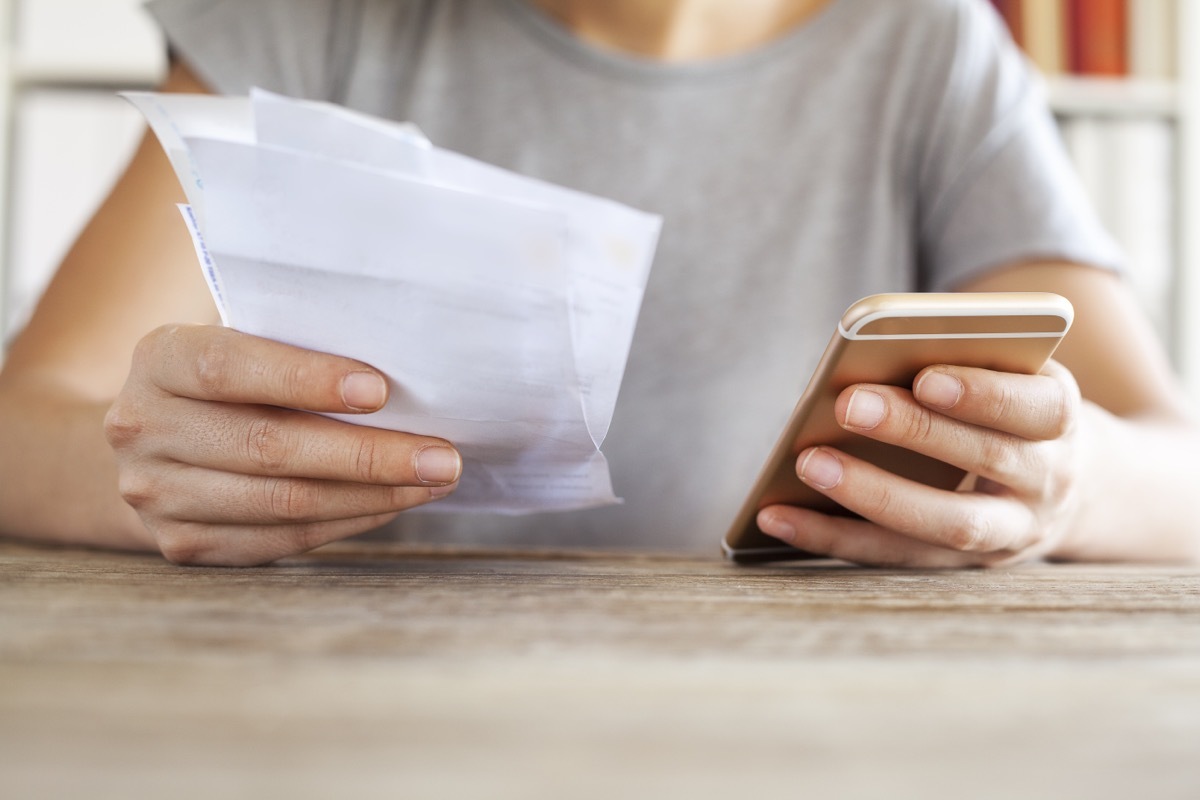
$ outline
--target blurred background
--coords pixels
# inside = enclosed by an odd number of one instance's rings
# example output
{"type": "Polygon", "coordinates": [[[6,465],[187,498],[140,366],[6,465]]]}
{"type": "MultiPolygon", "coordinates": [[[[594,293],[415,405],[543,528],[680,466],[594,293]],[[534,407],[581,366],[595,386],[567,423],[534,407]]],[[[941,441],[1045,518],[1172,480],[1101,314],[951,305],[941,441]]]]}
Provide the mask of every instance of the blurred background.
{"type": "MultiPolygon", "coordinates": [[[[1200,144],[1200,10],[1198,0],[970,0],[993,5],[1046,79],[1049,100],[1062,128],[1064,141],[1105,224],[1127,250],[1136,291],[1167,345],[1194,398],[1200,399],[1200,144]]],[[[58,261],[113,182],[141,133],[140,117],[113,93],[115,89],[153,87],[165,72],[165,50],[159,34],[138,0],[0,0],[0,328],[6,340],[23,324],[58,261]]]]}
{"type": "Polygon", "coordinates": [[[114,94],[118,89],[154,87],[166,73],[166,49],[155,24],[141,6],[142,0],[0,0],[0,233],[0,326],[6,342],[24,322],[56,266],[119,174],[141,136],[142,120],[132,107],[114,94]]]}

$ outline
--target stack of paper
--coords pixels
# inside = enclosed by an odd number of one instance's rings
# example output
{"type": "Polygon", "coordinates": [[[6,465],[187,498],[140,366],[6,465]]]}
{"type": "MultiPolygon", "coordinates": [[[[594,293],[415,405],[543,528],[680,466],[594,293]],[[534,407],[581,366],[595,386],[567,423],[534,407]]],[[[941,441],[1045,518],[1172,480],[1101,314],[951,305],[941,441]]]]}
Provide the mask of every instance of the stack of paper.
{"type": "Polygon", "coordinates": [[[343,417],[349,422],[444,437],[461,449],[465,470],[458,491],[428,509],[514,513],[581,508],[615,502],[606,461],[599,450],[612,416],[661,222],[660,218],[618,204],[528,178],[431,146],[415,127],[364,116],[332,105],[300,101],[256,91],[248,99],[130,92],[168,154],[190,203],[183,210],[224,323],[244,332],[368,362],[389,376],[391,396],[386,408],[372,415],[343,417]]]}

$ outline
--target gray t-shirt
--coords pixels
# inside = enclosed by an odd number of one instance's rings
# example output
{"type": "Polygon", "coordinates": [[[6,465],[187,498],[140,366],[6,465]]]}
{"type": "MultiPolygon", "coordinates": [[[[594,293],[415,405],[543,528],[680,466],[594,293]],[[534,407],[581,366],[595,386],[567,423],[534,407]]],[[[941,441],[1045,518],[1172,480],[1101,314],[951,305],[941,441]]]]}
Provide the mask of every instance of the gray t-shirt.
{"type": "Polygon", "coordinates": [[[524,518],[403,514],[394,529],[403,538],[446,542],[683,548],[712,552],[846,306],[865,293],[948,289],[995,266],[1039,258],[1063,259],[1112,268],[1120,256],[1095,220],[1069,167],[1036,80],[984,0],[835,0],[803,27],[752,53],[690,65],[665,65],[590,48],[521,0],[156,0],[150,4],[177,55],[218,92],[241,94],[255,85],[297,96],[333,100],[370,113],[415,121],[437,144],[501,166],[663,214],[664,226],[606,451],[622,506],[524,518]]]}

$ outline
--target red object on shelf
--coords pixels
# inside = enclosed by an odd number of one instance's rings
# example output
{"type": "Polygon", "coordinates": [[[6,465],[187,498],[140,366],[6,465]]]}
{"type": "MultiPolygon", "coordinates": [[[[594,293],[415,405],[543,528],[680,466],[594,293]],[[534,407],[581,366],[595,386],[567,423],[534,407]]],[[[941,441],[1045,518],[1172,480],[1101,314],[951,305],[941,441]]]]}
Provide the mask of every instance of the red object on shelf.
{"type": "Polygon", "coordinates": [[[1124,76],[1128,73],[1127,52],[1128,29],[1126,0],[1068,0],[1068,28],[1069,52],[1068,63],[1071,71],[1082,74],[1095,75],[1124,76]]]}
{"type": "MultiPolygon", "coordinates": [[[[1005,21],[1014,40],[1017,44],[1023,46],[1024,40],[1022,25],[1021,0],[992,0],[993,4],[1005,21]]],[[[1046,2],[1046,0],[1032,0],[1032,2],[1046,2]]]]}

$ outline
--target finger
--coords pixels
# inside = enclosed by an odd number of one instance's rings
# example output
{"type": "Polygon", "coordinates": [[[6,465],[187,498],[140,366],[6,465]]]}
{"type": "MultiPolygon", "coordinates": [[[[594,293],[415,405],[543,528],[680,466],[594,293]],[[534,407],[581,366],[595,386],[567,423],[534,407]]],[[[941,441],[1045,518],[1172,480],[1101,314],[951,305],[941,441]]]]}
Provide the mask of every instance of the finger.
{"type": "Polygon", "coordinates": [[[994,554],[966,553],[932,545],[881,527],[866,520],[828,515],[808,509],[775,504],[760,511],[756,521],[763,532],[804,551],[869,566],[940,569],[987,565],[995,562],[994,554]]]}
{"type": "Polygon", "coordinates": [[[903,478],[845,453],[824,447],[815,447],[802,452],[797,463],[797,473],[805,483],[849,510],[883,527],[925,543],[958,551],[979,553],[1023,549],[1036,541],[1037,526],[1027,506],[1008,497],[941,490],[903,478]]]}
{"type": "Polygon", "coordinates": [[[915,379],[913,392],[918,401],[939,412],[972,424],[1033,440],[1058,439],[1071,429],[1079,409],[1080,391],[1070,372],[1056,362],[1048,362],[1040,375],[1023,375],[956,366],[937,366],[926,368],[915,379]]]}
{"type": "Polygon", "coordinates": [[[153,431],[154,440],[150,445],[160,457],[211,469],[254,475],[307,478],[393,486],[445,485],[459,480],[463,463],[458,453],[446,440],[351,424],[306,413],[268,407],[221,404],[217,414],[210,405],[179,399],[172,430],[153,431]]]}
{"type": "Polygon", "coordinates": [[[378,410],[386,403],[388,390],[385,378],[370,366],[354,360],[298,348],[219,327],[178,324],[157,329],[140,342],[134,356],[134,373],[146,374],[154,385],[169,394],[205,400],[272,405],[317,412],[366,413],[378,410]]]}
{"type": "Polygon", "coordinates": [[[861,385],[847,388],[835,402],[835,415],[839,423],[848,430],[931,457],[1003,485],[1020,494],[1030,495],[1044,490],[1048,453],[1042,444],[1011,434],[960,421],[933,411],[916,402],[911,393],[897,387],[861,385]]]}
{"type": "Polygon", "coordinates": [[[448,495],[457,485],[430,487],[398,487],[290,478],[247,476],[177,465],[157,469],[152,478],[123,475],[119,489],[125,501],[145,516],[191,522],[221,524],[270,524],[322,522],[397,512],[418,506],[448,495]]]}
{"type": "Polygon", "coordinates": [[[395,512],[352,519],[298,524],[254,526],[191,524],[177,524],[154,531],[162,555],[173,564],[203,566],[252,566],[266,564],[284,557],[305,552],[314,548],[380,527],[397,517],[395,512]]]}

